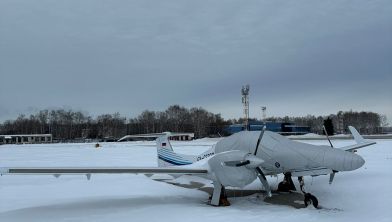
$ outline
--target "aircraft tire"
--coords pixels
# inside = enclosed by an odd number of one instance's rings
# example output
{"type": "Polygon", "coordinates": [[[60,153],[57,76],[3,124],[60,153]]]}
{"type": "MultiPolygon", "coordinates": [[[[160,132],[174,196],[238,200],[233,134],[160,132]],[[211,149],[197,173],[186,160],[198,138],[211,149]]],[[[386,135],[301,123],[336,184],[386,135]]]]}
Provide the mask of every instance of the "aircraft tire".
{"type": "Polygon", "coordinates": [[[305,197],[304,202],[306,207],[311,203],[316,209],[318,206],[318,199],[313,195],[309,193],[305,193],[305,197]]]}

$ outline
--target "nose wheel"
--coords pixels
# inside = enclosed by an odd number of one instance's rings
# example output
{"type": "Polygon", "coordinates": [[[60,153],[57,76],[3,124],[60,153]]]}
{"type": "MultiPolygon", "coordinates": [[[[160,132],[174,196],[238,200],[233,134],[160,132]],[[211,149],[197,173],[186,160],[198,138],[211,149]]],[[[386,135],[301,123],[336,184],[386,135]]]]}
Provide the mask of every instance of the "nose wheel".
{"type": "Polygon", "coordinates": [[[303,177],[298,177],[299,185],[300,183],[300,188],[302,192],[304,195],[304,203],[306,207],[310,205],[311,204],[316,208],[318,208],[318,200],[315,196],[310,193],[305,192],[304,189],[305,184],[304,181],[303,177]]]}

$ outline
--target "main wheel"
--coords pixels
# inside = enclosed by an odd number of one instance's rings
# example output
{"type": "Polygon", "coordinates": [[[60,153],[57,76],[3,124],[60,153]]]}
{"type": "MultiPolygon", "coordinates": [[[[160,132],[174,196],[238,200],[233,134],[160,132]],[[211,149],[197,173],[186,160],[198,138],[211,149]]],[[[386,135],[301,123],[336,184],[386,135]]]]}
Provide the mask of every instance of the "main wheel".
{"type": "Polygon", "coordinates": [[[304,203],[306,207],[310,204],[312,204],[316,209],[318,206],[318,199],[313,195],[309,193],[305,193],[304,203]]]}

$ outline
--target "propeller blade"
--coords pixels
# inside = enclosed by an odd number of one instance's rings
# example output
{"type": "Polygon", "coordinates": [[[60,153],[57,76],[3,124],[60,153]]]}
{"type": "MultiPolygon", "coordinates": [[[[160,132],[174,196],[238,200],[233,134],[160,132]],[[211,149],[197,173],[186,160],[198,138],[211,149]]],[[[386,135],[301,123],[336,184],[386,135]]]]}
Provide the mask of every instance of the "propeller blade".
{"type": "Polygon", "coordinates": [[[244,166],[250,164],[250,161],[249,160],[246,160],[242,161],[227,161],[223,163],[227,166],[233,167],[237,167],[244,166]]]}
{"type": "Polygon", "coordinates": [[[238,164],[242,162],[240,161],[225,161],[224,164],[226,166],[234,167],[238,164]]]}
{"type": "Polygon", "coordinates": [[[256,171],[258,172],[258,177],[267,193],[267,196],[270,197],[272,196],[271,189],[265,176],[261,169],[258,167],[256,167],[256,171]]]}
{"type": "Polygon", "coordinates": [[[254,154],[255,156],[257,154],[258,148],[260,144],[262,138],[265,131],[265,127],[266,129],[265,125],[260,133],[259,137],[257,141],[256,148],[254,154]]]}
{"type": "Polygon", "coordinates": [[[236,160],[228,161],[223,162],[225,166],[236,167],[246,166],[247,168],[252,169],[257,167],[263,163],[265,161],[249,153],[244,158],[240,160],[236,160]]]}
{"type": "Polygon", "coordinates": [[[248,160],[244,161],[241,162],[236,164],[236,167],[244,166],[250,164],[250,161],[248,160]]]}

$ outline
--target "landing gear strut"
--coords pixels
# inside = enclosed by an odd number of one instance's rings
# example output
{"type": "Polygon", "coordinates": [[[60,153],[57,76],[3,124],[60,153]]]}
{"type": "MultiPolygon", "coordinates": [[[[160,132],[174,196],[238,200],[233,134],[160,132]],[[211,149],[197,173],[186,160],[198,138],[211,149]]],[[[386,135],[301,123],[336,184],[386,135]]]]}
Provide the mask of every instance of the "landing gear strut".
{"type": "Polygon", "coordinates": [[[304,203],[306,207],[311,204],[316,208],[318,207],[318,200],[315,196],[310,193],[305,192],[304,189],[304,185],[305,185],[303,177],[298,177],[299,185],[300,183],[300,188],[302,192],[304,195],[304,203]]]}
{"type": "Polygon", "coordinates": [[[284,180],[278,184],[278,188],[277,191],[281,192],[285,192],[296,191],[296,188],[291,177],[291,173],[289,172],[285,173],[284,174],[284,180]]]}
{"type": "Polygon", "coordinates": [[[212,196],[208,199],[210,199],[210,204],[214,206],[230,206],[230,203],[227,198],[227,194],[225,188],[218,182],[214,182],[214,188],[212,196]]]}

